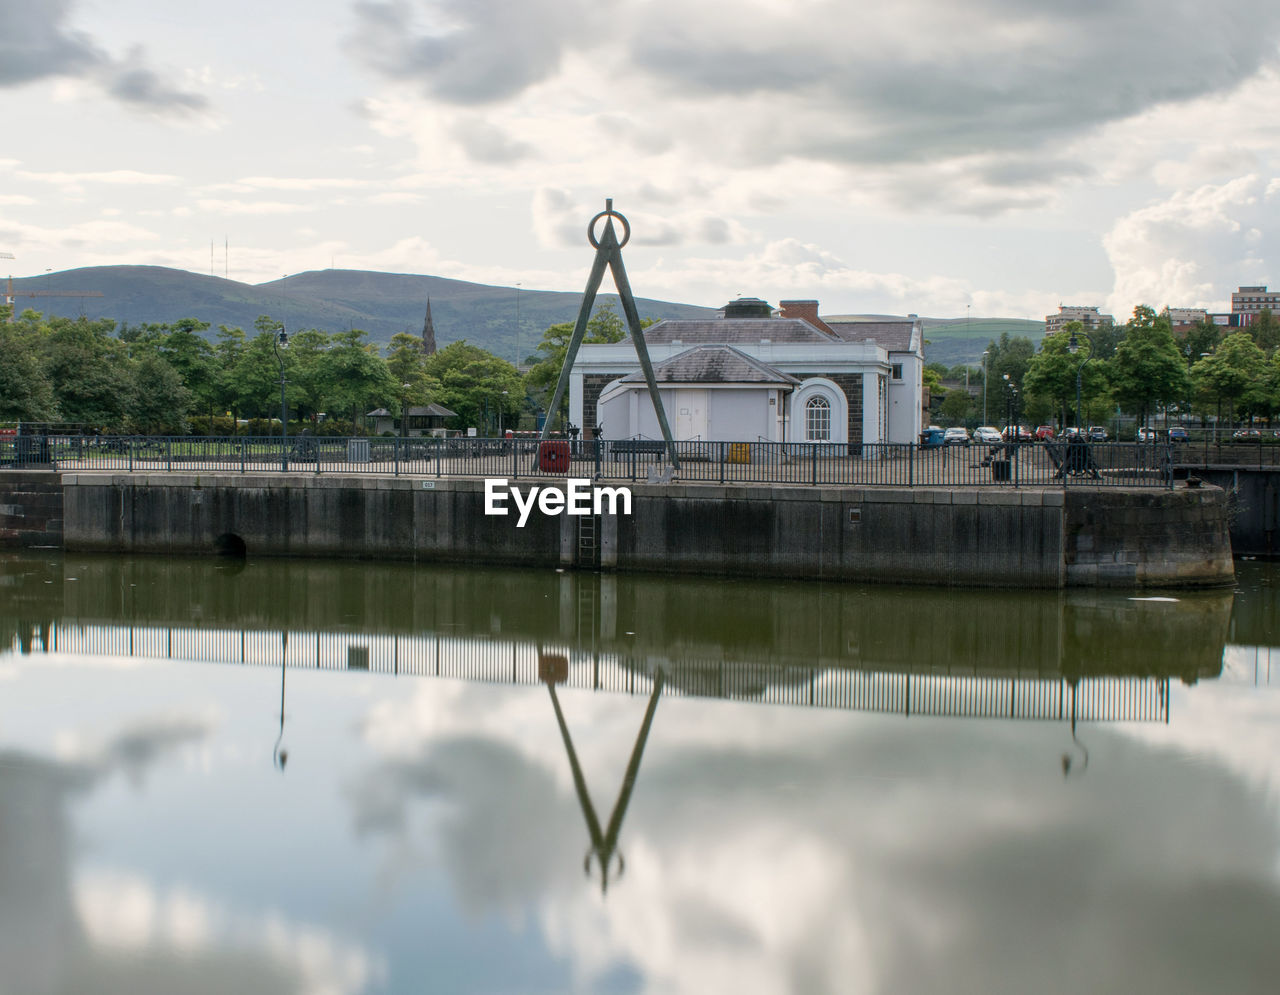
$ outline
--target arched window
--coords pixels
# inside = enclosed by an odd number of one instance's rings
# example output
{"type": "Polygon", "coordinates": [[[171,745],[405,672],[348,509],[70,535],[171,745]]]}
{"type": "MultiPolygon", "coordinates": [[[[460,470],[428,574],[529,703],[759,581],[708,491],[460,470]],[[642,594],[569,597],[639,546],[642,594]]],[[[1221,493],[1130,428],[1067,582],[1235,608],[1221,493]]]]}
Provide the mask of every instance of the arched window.
{"type": "Polygon", "coordinates": [[[823,396],[813,396],[805,404],[805,435],[806,441],[818,442],[831,441],[831,411],[829,401],[823,396]]]}

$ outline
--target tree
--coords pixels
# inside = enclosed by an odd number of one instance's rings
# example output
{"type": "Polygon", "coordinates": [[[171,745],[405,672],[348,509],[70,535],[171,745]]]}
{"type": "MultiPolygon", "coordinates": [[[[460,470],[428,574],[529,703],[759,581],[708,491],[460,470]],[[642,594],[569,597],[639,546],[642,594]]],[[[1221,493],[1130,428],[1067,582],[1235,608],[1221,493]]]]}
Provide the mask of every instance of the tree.
{"type": "MultiPolygon", "coordinates": [[[[574,328],[574,323],[561,323],[548,327],[535,351],[542,358],[528,372],[525,382],[530,392],[539,398],[544,408],[548,405],[562,369],[574,328]]],[[[614,312],[612,302],[600,304],[588,322],[583,343],[608,343],[620,341],[626,336],[627,330],[622,318],[614,312]]],[[[567,417],[568,396],[562,399],[560,416],[567,417]]],[[[654,324],[654,319],[641,319],[642,329],[654,324]]]]}
{"type": "Polygon", "coordinates": [[[1026,371],[1035,352],[1034,344],[1026,337],[1011,337],[1004,331],[998,341],[989,342],[987,368],[992,388],[1007,375],[1012,383],[1021,389],[1026,371]]]}
{"type": "Polygon", "coordinates": [[[955,389],[947,392],[939,408],[939,414],[953,424],[959,425],[964,424],[969,417],[974,407],[973,401],[968,392],[962,389],[955,389]]]}
{"type": "Polygon", "coordinates": [[[1220,411],[1224,400],[1228,406],[1228,420],[1234,422],[1234,406],[1245,394],[1252,384],[1262,378],[1266,364],[1265,356],[1247,332],[1237,332],[1228,336],[1211,355],[1202,359],[1192,367],[1192,377],[1198,389],[1208,396],[1216,399],[1220,411]]]}
{"type": "Polygon", "coordinates": [[[362,414],[372,408],[393,403],[402,393],[401,385],[394,381],[385,362],[379,355],[376,347],[365,341],[366,334],[363,330],[352,329],[332,335],[330,348],[322,356],[321,365],[325,386],[325,397],[328,410],[349,412],[353,423],[362,414]]]}
{"type": "Polygon", "coordinates": [[[1167,314],[1158,316],[1151,307],[1138,305],[1123,337],[1107,367],[1115,400],[1125,410],[1137,415],[1141,424],[1158,405],[1168,405],[1185,397],[1188,383],[1183,358],[1174,342],[1167,314]]]}
{"type": "Polygon", "coordinates": [[[1275,319],[1270,309],[1263,308],[1254,318],[1249,327],[1249,331],[1255,342],[1264,353],[1269,356],[1273,353],[1280,342],[1280,320],[1275,319]]]}
{"type": "Polygon", "coordinates": [[[194,396],[184,384],[177,370],[158,355],[148,355],[138,362],[135,371],[135,390],[132,394],[127,412],[128,428],[142,434],[185,434],[187,427],[186,418],[194,396]]]}
{"type": "Polygon", "coordinates": [[[1068,420],[1075,421],[1075,406],[1077,375],[1081,377],[1081,394],[1084,398],[1083,383],[1087,372],[1091,391],[1095,391],[1101,379],[1096,364],[1088,364],[1093,348],[1090,340],[1085,338],[1083,324],[1077,320],[1068,323],[1058,332],[1045,337],[1038,352],[1029,363],[1024,379],[1024,387],[1028,397],[1040,400],[1058,415],[1060,425],[1066,425],[1068,420]],[[1068,346],[1073,335],[1077,337],[1077,343],[1083,347],[1078,354],[1072,354],[1068,346]]]}
{"type": "Polygon", "coordinates": [[[93,321],[83,317],[75,319],[52,317],[48,323],[48,334],[44,338],[47,375],[56,395],[61,417],[64,421],[117,431],[123,428],[126,413],[132,401],[135,388],[125,346],[111,336],[115,323],[109,319],[93,321]]]}
{"type": "Polygon", "coordinates": [[[8,323],[0,319],[0,421],[53,421],[57,416],[55,393],[38,355],[39,341],[37,333],[16,323],[8,323]]]}
{"type": "Polygon", "coordinates": [[[438,394],[441,403],[458,414],[458,427],[477,427],[483,431],[496,427],[499,411],[504,418],[517,414],[522,406],[524,394],[523,383],[515,366],[485,350],[461,340],[449,345],[427,358],[425,368],[427,375],[440,383],[438,394]]]}

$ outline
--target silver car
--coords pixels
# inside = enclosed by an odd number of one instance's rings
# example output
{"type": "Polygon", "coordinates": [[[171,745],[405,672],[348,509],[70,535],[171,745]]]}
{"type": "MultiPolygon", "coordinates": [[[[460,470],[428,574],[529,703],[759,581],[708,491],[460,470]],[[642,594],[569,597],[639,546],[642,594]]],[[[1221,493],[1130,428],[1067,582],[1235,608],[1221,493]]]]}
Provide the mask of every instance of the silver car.
{"type": "Polygon", "coordinates": [[[984,445],[991,444],[998,444],[1003,441],[1000,431],[994,427],[990,426],[980,426],[974,430],[973,437],[973,443],[984,445]]]}

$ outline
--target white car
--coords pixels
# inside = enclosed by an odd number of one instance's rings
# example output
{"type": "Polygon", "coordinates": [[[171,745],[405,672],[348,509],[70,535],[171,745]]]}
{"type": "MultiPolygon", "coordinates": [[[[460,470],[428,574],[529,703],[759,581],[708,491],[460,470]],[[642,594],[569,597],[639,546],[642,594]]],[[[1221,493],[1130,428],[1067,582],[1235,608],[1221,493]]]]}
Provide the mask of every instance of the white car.
{"type": "Polygon", "coordinates": [[[973,443],[982,445],[993,444],[998,444],[1003,441],[1000,431],[994,427],[990,426],[980,426],[974,430],[973,437],[973,443]]]}
{"type": "Polygon", "coordinates": [[[970,443],[970,437],[966,428],[962,427],[950,427],[945,430],[944,437],[944,445],[950,446],[957,445],[968,446],[970,443]]]}

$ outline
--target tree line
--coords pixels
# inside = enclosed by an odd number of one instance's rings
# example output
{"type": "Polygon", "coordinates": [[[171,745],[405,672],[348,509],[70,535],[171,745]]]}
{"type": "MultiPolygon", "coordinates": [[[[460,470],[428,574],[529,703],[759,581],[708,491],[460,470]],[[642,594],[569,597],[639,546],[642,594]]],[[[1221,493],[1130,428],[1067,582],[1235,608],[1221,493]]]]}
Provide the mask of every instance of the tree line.
{"type": "MultiPolygon", "coordinates": [[[[404,332],[393,336],[383,351],[358,329],[330,333],[313,328],[292,333],[280,348],[281,323],[270,316],[259,316],[251,331],[222,325],[209,337],[210,324],[190,317],[171,323],[119,325],[113,320],[48,316],[29,309],[8,321],[8,308],[0,308],[0,423],[29,422],[74,425],[104,433],[157,434],[269,434],[280,412],[281,376],[290,423],[311,427],[319,434],[356,434],[363,430],[368,412],[381,408],[398,417],[408,407],[437,403],[455,412],[452,427],[494,432],[498,425],[532,427],[537,412],[546,408],[574,326],[569,322],[550,326],[521,372],[515,365],[463,339],[426,356],[421,338],[404,332]]],[[[608,306],[599,307],[588,323],[587,342],[613,342],[625,336],[625,324],[608,306]]]]}
{"type": "MultiPolygon", "coordinates": [[[[1081,424],[1104,422],[1118,409],[1147,425],[1158,415],[1234,421],[1241,419],[1273,420],[1280,410],[1280,323],[1268,310],[1260,312],[1249,327],[1233,330],[1204,319],[1176,337],[1168,315],[1140,304],[1129,321],[1086,330],[1080,322],[1067,323],[1060,332],[1044,337],[1038,350],[1028,338],[1004,336],[990,343],[981,368],[931,365],[925,370],[937,390],[943,379],[965,379],[985,388],[986,419],[999,425],[1016,410],[1015,421],[1075,425],[1078,387],[1081,424]],[[1076,352],[1069,348],[1074,335],[1076,352]]],[[[936,409],[942,419],[955,424],[976,424],[983,419],[984,393],[954,388],[943,388],[936,409]]]]}

